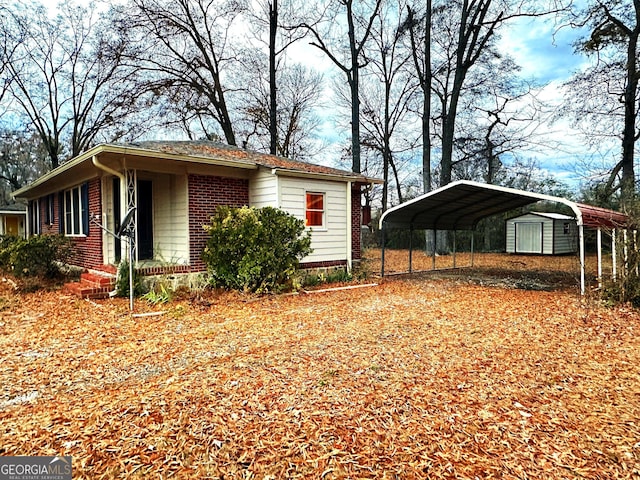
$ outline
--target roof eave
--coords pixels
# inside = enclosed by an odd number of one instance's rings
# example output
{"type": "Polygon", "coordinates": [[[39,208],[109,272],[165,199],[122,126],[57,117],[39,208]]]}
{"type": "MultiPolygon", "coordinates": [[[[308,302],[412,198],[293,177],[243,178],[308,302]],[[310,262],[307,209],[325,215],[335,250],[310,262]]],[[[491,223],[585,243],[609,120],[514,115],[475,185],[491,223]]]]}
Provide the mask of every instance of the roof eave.
{"type": "Polygon", "coordinates": [[[325,180],[335,180],[349,182],[357,182],[369,184],[380,184],[385,182],[379,179],[371,178],[356,174],[351,175],[347,174],[315,172],[310,172],[299,170],[265,166],[265,168],[270,168],[272,174],[291,177],[306,178],[315,178],[325,180]]]}
{"type": "Polygon", "coordinates": [[[228,160],[215,157],[206,157],[195,155],[190,155],[176,154],[138,147],[114,145],[112,144],[100,144],[90,149],[85,152],[44,175],[40,177],[34,182],[11,193],[12,198],[27,198],[28,192],[86,161],[88,161],[94,156],[107,153],[127,155],[128,154],[147,158],[160,157],[169,160],[174,160],[202,164],[253,170],[258,168],[255,162],[240,160],[228,160]]]}

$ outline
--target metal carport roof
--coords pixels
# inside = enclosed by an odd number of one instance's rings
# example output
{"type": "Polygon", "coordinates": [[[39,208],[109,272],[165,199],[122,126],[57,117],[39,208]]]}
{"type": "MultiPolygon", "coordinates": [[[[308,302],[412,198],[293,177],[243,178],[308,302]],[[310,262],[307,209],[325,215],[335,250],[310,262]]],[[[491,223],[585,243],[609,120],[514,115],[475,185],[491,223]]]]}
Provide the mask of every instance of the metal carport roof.
{"type": "Polygon", "coordinates": [[[473,230],[480,219],[540,201],[554,202],[566,205],[573,211],[578,225],[593,227],[623,227],[626,223],[626,215],[610,210],[577,203],[563,198],[477,182],[463,180],[454,182],[390,209],[383,214],[380,220],[380,229],[385,226],[404,228],[445,230],[473,230]]]}
{"type": "MultiPolygon", "coordinates": [[[[380,220],[380,229],[384,231],[387,227],[408,228],[416,230],[428,229],[439,230],[473,230],[481,219],[540,201],[554,202],[565,205],[573,211],[579,230],[580,240],[581,292],[584,293],[585,285],[584,274],[584,227],[601,228],[624,228],[627,222],[627,216],[619,212],[577,203],[563,198],[477,182],[463,180],[454,182],[390,209],[383,214],[380,220]]],[[[384,272],[384,255],[383,257],[383,274],[384,272]]]]}

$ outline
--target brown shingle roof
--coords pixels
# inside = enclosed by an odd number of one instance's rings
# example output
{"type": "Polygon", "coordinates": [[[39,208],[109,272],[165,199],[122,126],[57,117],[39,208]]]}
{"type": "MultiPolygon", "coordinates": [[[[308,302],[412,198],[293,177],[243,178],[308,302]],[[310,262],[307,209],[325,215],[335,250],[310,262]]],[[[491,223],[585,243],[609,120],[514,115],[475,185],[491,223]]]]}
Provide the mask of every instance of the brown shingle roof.
{"type": "Polygon", "coordinates": [[[348,171],[325,166],[292,160],[286,158],[208,141],[146,141],[128,144],[128,146],[136,147],[165,153],[228,160],[234,160],[253,163],[259,166],[300,172],[342,176],[343,177],[352,177],[356,180],[367,180],[363,175],[348,171]]]}

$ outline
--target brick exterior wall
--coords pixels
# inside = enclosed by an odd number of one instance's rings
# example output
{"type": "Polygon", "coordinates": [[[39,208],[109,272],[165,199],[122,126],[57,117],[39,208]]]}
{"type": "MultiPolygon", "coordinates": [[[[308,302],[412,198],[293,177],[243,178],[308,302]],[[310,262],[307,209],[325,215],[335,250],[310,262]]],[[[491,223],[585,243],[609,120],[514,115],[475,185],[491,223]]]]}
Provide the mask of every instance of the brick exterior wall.
{"type": "MultiPolygon", "coordinates": [[[[95,268],[103,264],[102,236],[102,232],[99,226],[90,222],[89,227],[89,235],[81,237],[71,237],[74,247],[74,253],[69,263],[80,266],[86,268],[95,268]]],[[[101,195],[101,183],[100,179],[91,179],[89,183],[88,193],[89,197],[89,211],[100,218],[102,210],[101,195]]]]}
{"type": "Polygon", "coordinates": [[[330,261],[308,262],[301,262],[299,266],[303,269],[313,269],[322,268],[339,267],[348,265],[346,260],[336,260],[334,261],[330,261]]]}
{"type": "Polygon", "coordinates": [[[60,234],[59,201],[59,196],[56,192],[51,198],[53,203],[53,209],[54,215],[51,223],[46,223],[47,196],[39,199],[40,234],[49,235],[60,234]]]}
{"type": "MultiPolygon", "coordinates": [[[[73,247],[73,252],[69,262],[72,265],[87,268],[93,268],[102,265],[102,231],[96,224],[89,223],[89,234],[86,236],[70,237],[73,247]]],[[[63,221],[60,217],[60,196],[58,191],[50,197],[39,197],[39,207],[40,233],[46,235],[53,235],[60,234],[61,230],[60,226],[63,221]],[[53,202],[53,218],[47,222],[47,206],[48,198],[53,202]]],[[[102,212],[101,195],[101,183],[99,178],[88,181],[89,212],[98,215],[102,212]]]]}
{"type": "Polygon", "coordinates": [[[188,180],[189,210],[190,263],[192,272],[206,271],[206,266],[200,257],[206,245],[208,235],[203,226],[209,224],[217,206],[224,205],[232,207],[241,207],[249,204],[249,180],[215,176],[189,175],[188,180]]]}
{"type": "Polygon", "coordinates": [[[352,186],[351,199],[351,218],[352,240],[352,260],[359,260],[362,258],[361,237],[362,210],[361,199],[361,184],[356,183],[352,186]]]}

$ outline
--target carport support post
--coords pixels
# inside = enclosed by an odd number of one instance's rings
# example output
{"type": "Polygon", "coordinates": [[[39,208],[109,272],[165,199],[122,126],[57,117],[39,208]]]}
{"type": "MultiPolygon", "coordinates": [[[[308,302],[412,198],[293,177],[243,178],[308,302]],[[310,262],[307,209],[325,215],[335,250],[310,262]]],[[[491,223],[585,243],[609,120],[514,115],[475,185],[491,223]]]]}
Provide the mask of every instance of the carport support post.
{"type": "Polygon", "coordinates": [[[453,268],[456,268],[456,244],[457,234],[457,230],[454,230],[453,235],[453,268]]]}
{"type": "Polygon", "coordinates": [[[382,247],[381,254],[381,277],[384,277],[385,263],[385,236],[386,228],[385,224],[382,225],[381,238],[382,247]]]}
{"type": "Polygon", "coordinates": [[[474,246],[475,230],[472,230],[471,235],[471,267],[475,266],[474,265],[474,246]]]}
{"type": "Polygon", "coordinates": [[[614,229],[613,228],[611,237],[612,239],[612,279],[615,283],[616,280],[617,274],[617,262],[616,239],[616,229],[614,229]]]}
{"type": "Polygon", "coordinates": [[[597,275],[598,273],[598,285],[600,289],[602,286],[602,233],[601,228],[597,228],[597,252],[598,270],[597,275]]]}
{"type": "Polygon", "coordinates": [[[413,240],[413,234],[414,228],[412,224],[410,227],[409,248],[409,273],[412,273],[412,261],[413,243],[412,238],[413,240]]]}
{"type": "Polygon", "coordinates": [[[579,230],[579,239],[580,261],[580,283],[581,295],[585,295],[585,246],[584,229],[584,225],[580,224],[578,228],[579,230]]]}
{"type": "Polygon", "coordinates": [[[433,229],[433,237],[434,239],[432,253],[432,270],[436,270],[436,259],[437,239],[437,233],[436,229],[433,229]]]}

